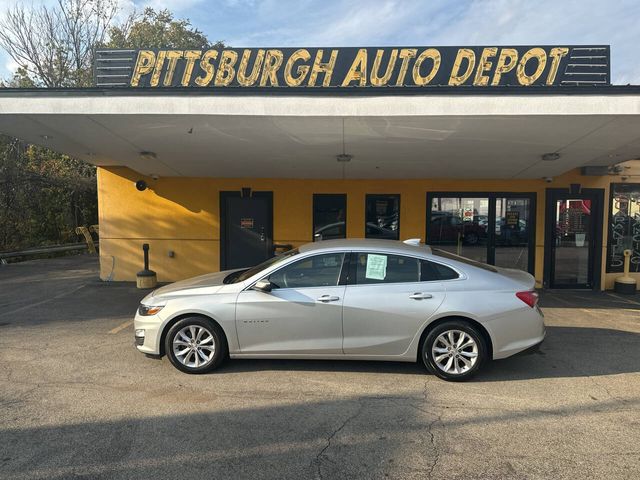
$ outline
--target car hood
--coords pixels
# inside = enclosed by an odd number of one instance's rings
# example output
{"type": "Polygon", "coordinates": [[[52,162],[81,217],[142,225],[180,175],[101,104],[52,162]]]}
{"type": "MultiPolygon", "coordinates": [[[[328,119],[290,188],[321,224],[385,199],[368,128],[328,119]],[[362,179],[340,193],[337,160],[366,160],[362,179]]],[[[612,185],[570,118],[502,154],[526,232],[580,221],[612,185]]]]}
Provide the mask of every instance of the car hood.
{"type": "Polygon", "coordinates": [[[214,287],[214,290],[208,293],[214,293],[216,287],[222,286],[225,278],[232,273],[243,269],[236,269],[234,270],[229,270],[197,276],[170,284],[159,288],[152,293],[153,297],[165,296],[178,294],[178,293],[195,289],[214,287]]]}

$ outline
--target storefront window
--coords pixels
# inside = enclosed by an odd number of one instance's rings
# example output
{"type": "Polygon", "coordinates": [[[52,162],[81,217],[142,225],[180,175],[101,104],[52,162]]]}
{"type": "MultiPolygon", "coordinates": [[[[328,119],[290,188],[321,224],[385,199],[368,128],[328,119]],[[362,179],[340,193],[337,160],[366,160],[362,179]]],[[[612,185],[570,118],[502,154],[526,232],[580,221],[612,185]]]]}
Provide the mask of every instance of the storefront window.
{"type": "Polygon", "coordinates": [[[619,184],[611,184],[611,199],[608,238],[607,265],[607,272],[622,272],[624,263],[624,249],[632,250],[630,271],[635,272],[640,272],[640,184],[619,184]]]}
{"type": "Polygon", "coordinates": [[[400,210],[400,195],[396,194],[378,195],[370,194],[366,196],[366,215],[365,234],[366,238],[371,238],[399,240],[400,210]]]}
{"type": "Polygon", "coordinates": [[[487,262],[487,246],[489,203],[489,198],[459,197],[437,197],[432,199],[430,220],[428,226],[428,240],[430,244],[437,245],[443,250],[467,257],[477,261],[487,262]]]}
{"type": "Polygon", "coordinates": [[[314,194],[313,199],[313,241],[346,238],[346,206],[347,198],[346,194],[314,194]]]}
{"type": "Polygon", "coordinates": [[[443,250],[477,261],[508,268],[515,268],[531,272],[533,268],[532,252],[533,230],[533,204],[534,194],[487,194],[483,195],[471,194],[429,194],[428,199],[427,232],[427,242],[443,250]]]}
{"type": "Polygon", "coordinates": [[[495,265],[502,267],[528,270],[528,265],[530,222],[530,200],[526,198],[513,198],[501,197],[496,199],[495,242],[495,265]]]}

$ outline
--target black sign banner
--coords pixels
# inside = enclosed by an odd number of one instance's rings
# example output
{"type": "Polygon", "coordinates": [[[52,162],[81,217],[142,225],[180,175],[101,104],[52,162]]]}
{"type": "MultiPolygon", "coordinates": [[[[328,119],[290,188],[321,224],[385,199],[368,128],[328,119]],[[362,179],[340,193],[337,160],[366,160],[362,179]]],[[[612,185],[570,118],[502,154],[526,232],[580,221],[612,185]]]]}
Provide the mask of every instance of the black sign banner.
{"type": "Polygon", "coordinates": [[[462,47],[273,48],[234,48],[199,50],[153,49],[145,50],[100,49],[96,51],[95,82],[97,87],[152,88],[236,88],[281,89],[294,88],[323,89],[422,88],[443,86],[489,88],[499,86],[529,87],[534,86],[581,86],[608,85],[610,81],[610,46],[524,46],[506,47],[486,46],[462,47]]]}

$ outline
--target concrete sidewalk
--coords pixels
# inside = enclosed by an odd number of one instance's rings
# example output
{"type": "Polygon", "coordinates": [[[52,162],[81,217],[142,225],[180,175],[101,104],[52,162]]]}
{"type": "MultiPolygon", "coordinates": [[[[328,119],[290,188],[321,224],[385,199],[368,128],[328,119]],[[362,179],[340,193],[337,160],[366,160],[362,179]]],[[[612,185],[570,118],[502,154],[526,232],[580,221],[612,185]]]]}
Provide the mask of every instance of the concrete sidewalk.
{"type": "Polygon", "coordinates": [[[549,334],[539,353],[495,362],[470,383],[450,384],[425,373],[421,366],[401,363],[243,360],[230,362],[211,375],[189,376],[176,371],[166,360],[149,360],[133,348],[131,318],[144,293],[131,284],[109,284],[98,281],[96,257],[78,256],[0,266],[0,478],[174,478],[198,476],[204,478],[511,478],[515,479],[640,478],[640,300],[593,292],[547,292],[541,297],[549,334]]]}

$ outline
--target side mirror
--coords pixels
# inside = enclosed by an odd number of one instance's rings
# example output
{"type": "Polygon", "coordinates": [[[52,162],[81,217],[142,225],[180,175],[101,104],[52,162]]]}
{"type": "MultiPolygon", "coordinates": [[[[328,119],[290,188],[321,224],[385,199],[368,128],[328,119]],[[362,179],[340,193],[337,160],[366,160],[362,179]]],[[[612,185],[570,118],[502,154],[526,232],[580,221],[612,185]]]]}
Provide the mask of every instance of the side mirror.
{"type": "Polygon", "coordinates": [[[261,279],[254,284],[253,289],[266,293],[271,292],[272,288],[272,286],[271,282],[267,279],[261,279]]]}

